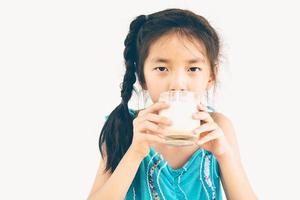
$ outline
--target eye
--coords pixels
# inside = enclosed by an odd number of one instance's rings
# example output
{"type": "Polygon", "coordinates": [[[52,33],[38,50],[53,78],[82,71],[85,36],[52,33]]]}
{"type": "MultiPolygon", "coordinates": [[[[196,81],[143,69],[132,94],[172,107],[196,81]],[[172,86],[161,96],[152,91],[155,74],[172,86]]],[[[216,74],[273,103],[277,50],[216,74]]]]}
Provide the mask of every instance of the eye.
{"type": "Polygon", "coordinates": [[[194,72],[199,71],[203,70],[202,69],[198,67],[190,67],[189,70],[190,71],[194,72]]]}
{"type": "Polygon", "coordinates": [[[167,68],[165,67],[157,67],[153,70],[157,70],[161,72],[167,71],[167,68]]]}

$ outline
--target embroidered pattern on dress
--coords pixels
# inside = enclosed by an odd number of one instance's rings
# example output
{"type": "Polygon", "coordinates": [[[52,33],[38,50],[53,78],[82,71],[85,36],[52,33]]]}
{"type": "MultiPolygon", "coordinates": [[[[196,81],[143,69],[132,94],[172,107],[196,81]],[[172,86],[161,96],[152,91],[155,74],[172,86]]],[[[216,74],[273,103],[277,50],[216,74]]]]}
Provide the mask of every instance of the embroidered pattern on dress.
{"type": "MultiPolygon", "coordinates": [[[[160,182],[158,181],[160,181],[159,177],[162,170],[164,168],[167,166],[167,162],[165,162],[165,164],[159,169],[157,177],[156,176],[159,191],[161,195],[163,200],[165,200],[164,193],[163,194],[162,190],[160,186],[160,182]]],[[[163,159],[163,157],[161,156],[162,161],[163,159]]]]}
{"type": "Polygon", "coordinates": [[[133,186],[133,199],[135,200],[136,198],[135,188],[133,186]]]}
{"type": "Polygon", "coordinates": [[[202,151],[202,157],[200,163],[200,170],[199,175],[200,175],[199,177],[200,179],[204,190],[207,198],[209,200],[210,198],[208,192],[204,183],[202,174],[203,168],[203,162],[206,155],[206,154],[202,148],[201,153],[202,151]]]}
{"type": "Polygon", "coordinates": [[[211,158],[211,154],[210,156],[206,155],[204,161],[204,176],[206,184],[211,188],[212,192],[212,199],[215,200],[216,198],[216,192],[214,184],[212,182],[210,172],[211,158]]]}
{"type": "MultiPolygon", "coordinates": [[[[185,198],[185,200],[187,200],[187,198],[186,194],[180,186],[181,179],[181,175],[182,176],[184,171],[183,170],[178,179],[178,186],[179,188],[183,194],[185,198]]],[[[186,172],[186,168],[183,167],[183,168],[186,172]]]]}
{"type": "Polygon", "coordinates": [[[150,170],[149,175],[148,173],[150,187],[152,195],[154,199],[155,200],[160,200],[159,195],[158,196],[157,190],[154,184],[154,181],[153,176],[154,172],[161,160],[157,160],[153,165],[150,170]]]}

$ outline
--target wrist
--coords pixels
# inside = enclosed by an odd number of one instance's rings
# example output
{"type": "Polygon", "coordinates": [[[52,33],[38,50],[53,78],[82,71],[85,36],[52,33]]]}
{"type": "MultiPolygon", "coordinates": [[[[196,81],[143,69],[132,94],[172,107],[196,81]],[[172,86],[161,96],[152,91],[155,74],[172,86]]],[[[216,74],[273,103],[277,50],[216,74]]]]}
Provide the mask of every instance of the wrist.
{"type": "Polygon", "coordinates": [[[141,161],[145,158],[148,153],[149,152],[146,152],[135,146],[131,145],[128,150],[128,151],[133,157],[133,158],[141,161]]]}
{"type": "Polygon", "coordinates": [[[218,155],[216,155],[216,159],[217,159],[219,163],[221,163],[225,161],[230,161],[234,160],[235,156],[234,151],[230,147],[229,145],[225,145],[224,149],[222,154],[218,155]]]}

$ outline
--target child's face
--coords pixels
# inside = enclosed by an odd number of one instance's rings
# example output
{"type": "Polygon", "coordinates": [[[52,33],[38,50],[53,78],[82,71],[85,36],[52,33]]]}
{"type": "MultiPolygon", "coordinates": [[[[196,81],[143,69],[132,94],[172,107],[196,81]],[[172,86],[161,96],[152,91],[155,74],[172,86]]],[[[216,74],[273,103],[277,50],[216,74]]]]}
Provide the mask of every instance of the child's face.
{"type": "Polygon", "coordinates": [[[171,90],[186,90],[195,92],[201,95],[205,94],[207,89],[213,85],[213,80],[210,71],[209,61],[206,55],[206,51],[204,47],[200,42],[196,41],[191,42],[190,40],[175,33],[171,33],[163,36],[151,45],[148,56],[145,61],[144,66],[144,72],[146,87],[153,102],[157,102],[159,98],[160,93],[171,90]]]}

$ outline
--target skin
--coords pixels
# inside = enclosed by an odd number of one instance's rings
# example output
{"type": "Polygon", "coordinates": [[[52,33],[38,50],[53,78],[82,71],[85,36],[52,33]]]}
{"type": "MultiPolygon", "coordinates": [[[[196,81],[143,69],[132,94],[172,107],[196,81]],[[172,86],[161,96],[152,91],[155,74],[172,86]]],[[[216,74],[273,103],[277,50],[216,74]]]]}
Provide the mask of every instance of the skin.
{"type": "Polygon", "coordinates": [[[153,102],[157,102],[160,94],[165,91],[172,90],[186,90],[195,92],[201,95],[204,95],[206,91],[213,85],[214,81],[211,76],[209,60],[207,58],[205,49],[202,44],[196,41],[192,42],[173,33],[173,34],[164,35],[155,42],[150,48],[150,52],[144,64],[144,72],[146,87],[153,102]]]}
{"type": "MultiPolygon", "coordinates": [[[[198,94],[203,95],[212,87],[215,81],[211,73],[211,66],[206,54],[206,50],[202,43],[196,40],[186,38],[174,33],[170,33],[159,38],[150,48],[150,53],[144,64],[145,87],[154,103],[158,102],[159,95],[163,92],[173,90],[192,91],[198,94]]],[[[219,118],[222,116],[216,113],[208,114],[205,107],[199,104],[198,109],[199,113],[195,113],[193,116],[194,119],[202,120],[203,126],[198,127],[194,130],[194,134],[198,135],[199,139],[198,144],[203,148],[212,152],[216,156],[220,156],[228,145],[223,133],[219,129],[213,118],[219,118]]],[[[188,159],[200,146],[194,146],[185,148],[175,147],[170,147],[165,145],[152,143],[151,145],[168,160],[170,165],[174,168],[180,168],[188,159]],[[178,154],[182,158],[178,159],[178,154]]]]}
{"type": "Polygon", "coordinates": [[[206,107],[200,103],[198,106],[198,111],[193,114],[193,118],[201,121],[201,125],[192,132],[199,137],[195,145],[187,148],[171,147],[163,144],[164,140],[160,136],[167,132],[161,127],[171,125],[172,122],[168,119],[159,115],[159,111],[168,108],[168,104],[157,101],[161,92],[172,90],[188,90],[202,95],[213,86],[215,80],[212,77],[210,65],[206,54],[206,50],[200,41],[192,41],[173,32],[163,36],[153,43],[144,64],[144,69],[145,83],[142,87],[148,91],[151,98],[154,104],[145,109],[140,111],[133,122],[133,140],[131,145],[116,169],[112,174],[103,170],[106,164],[106,154],[101,160],[94,184],[88,199],[124,199],[130,185],[138,169],[140,163],[149,152],[149,148],[152,147],[161,154],[171,167],[176,168],[183,166],[190,157],[197,149],[202,148],[212,152],[216,157],[219,163],[221,172],[221,180],[227,199],[234,200],[238,200],[243,199],[248,200],[257,199],[250,185],[240,159],[238,145],[236,140],[235,133],[232,123],[227,117],[220,113],[208,113],[206,107]],[[122,184],[119,184],[119,180],[122,180],[122,184]]]}
{"type": "MultiPolygon", "coordinates": [[[[215,81],[212,77],[210,64],[206,54],[206,50],[201,42],[183,37],[175,33],[171,33],[160,38],[151,46],[150,53],[145,62],[144,67],[144,71],[146,87],[153,102],[157,102],[160,93],[170,90],[188,90],[203,95],[212,87],[215,81]]],[[[239,154],[239,150],[235,135],[235,131],[231,122],[227,117],[220,113],[208,113],[206,108],[203,104],[198,104],[198,112],[193,114],[193,118],[201,121],[201,125],[192,132],[198,136],[197,147],[191,147],[185,150],[174,147],[169,147],[159,144],[153,145],[164,157],[173,168],[181,167],[198,148],[202,148],[211,152],[215,155],[220,165],[221,171],[221,179],[227,199],[256,199],[242,165],[239,154]]]]}

